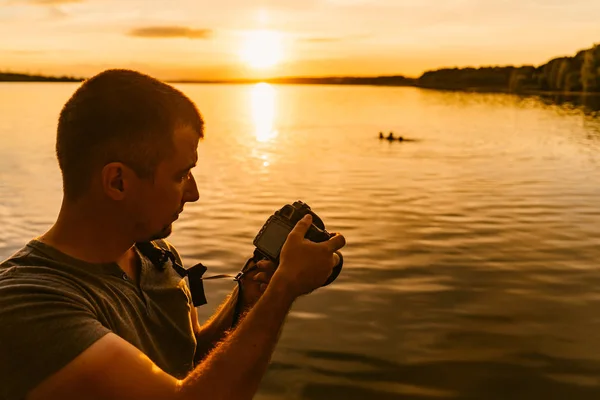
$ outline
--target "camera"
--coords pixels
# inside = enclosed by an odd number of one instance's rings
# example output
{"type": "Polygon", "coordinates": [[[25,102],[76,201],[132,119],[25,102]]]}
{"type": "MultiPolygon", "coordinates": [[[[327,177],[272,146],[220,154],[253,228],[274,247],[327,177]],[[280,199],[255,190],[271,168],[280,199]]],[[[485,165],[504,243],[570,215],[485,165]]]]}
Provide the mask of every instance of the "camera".
{"type": "MultiPolygon", "coordinates": [[[[255,253],[256,258],[269,259],[276,265],[278,265],[281,250],[289,234],[299,220],[301,220],[307,213],[312,215],[312,224],[304,237],[314,242],[323,242],[328,240],[334,235],[327,232],[321,218],[306,204],[301,201],[296,201],[292,205],[287,204],[270,216],[256,236],[253,242],[256,248],[255,253]]],[[[323,286],[328,285],[336,279],[341,271],[343,263],[343,259],[340,252],[336,252],[340,260],[333,270],[331,275],[323,286]]]]}

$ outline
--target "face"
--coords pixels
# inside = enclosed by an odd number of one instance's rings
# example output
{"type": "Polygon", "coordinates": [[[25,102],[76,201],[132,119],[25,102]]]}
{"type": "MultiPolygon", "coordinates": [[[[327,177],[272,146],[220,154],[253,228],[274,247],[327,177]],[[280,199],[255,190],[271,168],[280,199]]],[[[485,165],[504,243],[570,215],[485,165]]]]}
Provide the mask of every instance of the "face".
{"type": "Polygon", "coordinates": [[[136,215],[136,221],[135,228],[138,241],[148,241],[167,237],[172,232],[172,224],[183,210],[185,203],[198,201],[199,197],[197,186],[191,171],[198,161],[197,149],[199,138],[198,134],[190,128],[186,127],[175,131],[173,136],[174,146],[174,153],[159,164],[155,172],[154,181],[146,179],[140,181],[136,191],[133,214],[136,215]]]}

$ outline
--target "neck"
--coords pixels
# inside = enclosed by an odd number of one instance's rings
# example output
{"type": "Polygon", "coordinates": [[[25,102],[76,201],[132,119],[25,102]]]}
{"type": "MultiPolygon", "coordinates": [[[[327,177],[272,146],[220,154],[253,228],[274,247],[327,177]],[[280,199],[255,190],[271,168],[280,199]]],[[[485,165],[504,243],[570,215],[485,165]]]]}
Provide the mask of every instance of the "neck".
{"type": "Polygon", "coordinates": [[[64,199],[56,222],[51,229],[37,239],[73,257],[91,263],[121,262],[130,255],[130,250],[135,242],[131,234],[131,227],[127,226],[124,218],[119,218],[118,212],[106,203],[93,202],[86,199],[81,199],[76,202],[71,202],[64,199]]]}

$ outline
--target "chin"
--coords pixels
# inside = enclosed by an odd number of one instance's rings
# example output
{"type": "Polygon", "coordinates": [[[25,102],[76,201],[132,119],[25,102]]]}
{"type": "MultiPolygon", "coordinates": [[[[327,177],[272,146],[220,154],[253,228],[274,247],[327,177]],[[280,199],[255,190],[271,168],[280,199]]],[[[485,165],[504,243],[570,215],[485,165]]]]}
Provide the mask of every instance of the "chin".
{"type": "Polygon", "coordinates": [[[169,226],[164,227],[161,231],[154,234],[150,236],[151,237],[147,240],[149,241],[167,238],[172,232],[172,224],[167,225],[169,226]]]}

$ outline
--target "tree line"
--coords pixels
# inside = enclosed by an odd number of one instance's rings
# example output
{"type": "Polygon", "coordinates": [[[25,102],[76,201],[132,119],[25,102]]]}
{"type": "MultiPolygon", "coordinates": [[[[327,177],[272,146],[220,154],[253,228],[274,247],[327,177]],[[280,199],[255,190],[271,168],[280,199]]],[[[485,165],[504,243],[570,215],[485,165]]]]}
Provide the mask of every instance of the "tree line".
{"type": "Polygon", "coordinates": [[[425,72],[416,82],[417,86],[428,88],[462,90],[487,90],[513,92],[532,92],[539,91],[600,93],[600,45],[595,45],[590,49],[582,50],[572,57],[561,57],[553,59],[547,63],[537,67],[529,65],[518,67],[511,66],[501,67],[461,68],[448,68],[425,72]]]}

